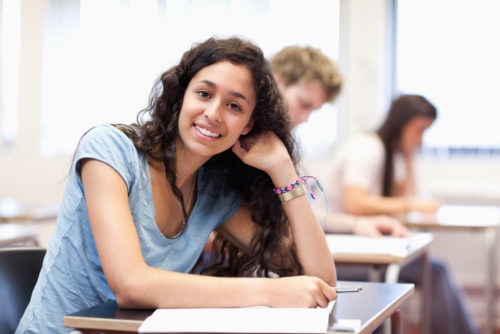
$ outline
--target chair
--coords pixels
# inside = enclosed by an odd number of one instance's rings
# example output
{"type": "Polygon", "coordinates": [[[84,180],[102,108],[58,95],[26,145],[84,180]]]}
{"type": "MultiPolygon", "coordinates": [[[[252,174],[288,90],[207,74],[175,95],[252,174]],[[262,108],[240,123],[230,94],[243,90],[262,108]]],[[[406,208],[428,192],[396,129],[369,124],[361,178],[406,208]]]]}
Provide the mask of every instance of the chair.
{"type": "Polygon", "coordinates": [[[9,248],[0,248],[0,300],[3,305],[0,314],[0,333],[14,333],[17,326],[31,297],[32,291],[38,278],[46,251],[46,248],[32,247],[13,247],[9,248]]]}

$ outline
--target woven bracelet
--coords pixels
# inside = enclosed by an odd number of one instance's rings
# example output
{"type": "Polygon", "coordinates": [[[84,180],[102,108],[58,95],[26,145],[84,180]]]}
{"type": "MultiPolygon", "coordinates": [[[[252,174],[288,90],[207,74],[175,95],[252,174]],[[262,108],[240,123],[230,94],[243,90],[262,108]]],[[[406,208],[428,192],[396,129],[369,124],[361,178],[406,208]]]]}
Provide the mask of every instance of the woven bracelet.
{"type": "Polygon", "coordinates": [[[310,188],[307,179],[311,179],[315,180],[318,186],[323,194],[326,206],[326,211],[325,216],[321,224],[324,225],[326,218],[328,214],[328,203],[325,191],[323,187],[317,178],[311,175],[307,175],[303,176],[300,176],[296,181],[289,185],[285,187],[281,188],[273,188],[274,193],[278,195],[282,203],[303,195],[306,193],[305,188],[307,188],[307,191],[313,200],[317,199],[310,188]]]}

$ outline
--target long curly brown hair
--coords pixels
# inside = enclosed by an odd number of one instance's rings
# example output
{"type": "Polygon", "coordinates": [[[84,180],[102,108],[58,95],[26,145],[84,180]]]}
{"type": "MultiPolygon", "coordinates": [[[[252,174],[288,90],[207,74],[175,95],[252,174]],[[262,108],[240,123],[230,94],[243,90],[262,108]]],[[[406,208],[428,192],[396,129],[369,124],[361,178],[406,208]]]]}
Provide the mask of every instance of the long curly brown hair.
{"type": "MultiPolygon", "coordinates": [[[[138,114],[136,123],[130,126],[116,125],[130,137],[138,150],[148,155],[151,159],[163,163],[167,178],[175,195],[181,204],[187,222],[187,216],[182,193],[176,185],[176,172],[175,167],[176,151],[175,142],[178,135],[178,123],[183,97],[190,80],[203,68],[224,60],[248,68],[252,75],[254,88],[256,95],[256,105],[252,115],[253,126],[247,137],[272,130],[283,141],[295,164],[298,160],[289,119],[280,94],[272,75],[269,65],[260,49],[253,44],[240,38],[233,37],[225,39],[211,38],[202,43],[195,45],[184,54],[179,64],[164,72],[155,83],[151,93],[148,106],[138,114]]],[[[290,225],[279,200],[273,192],[273,183],[266,173],[244,163],[229,149],[212,157],[205,165],[216,185],[223,184],[222,180],[228,182],[234,190],[240,194],[252,213],[252,219],[259,227],[252,241],[249,253],[245,253],[227,241],[218,236],[220,243],[217,249],[216,263],[205,270],[207,274],[222,276],[268,276],[272,273],[282,276],[302,274],[303,270],[298,260],[294,244],[290,239],[290,225]]]]}

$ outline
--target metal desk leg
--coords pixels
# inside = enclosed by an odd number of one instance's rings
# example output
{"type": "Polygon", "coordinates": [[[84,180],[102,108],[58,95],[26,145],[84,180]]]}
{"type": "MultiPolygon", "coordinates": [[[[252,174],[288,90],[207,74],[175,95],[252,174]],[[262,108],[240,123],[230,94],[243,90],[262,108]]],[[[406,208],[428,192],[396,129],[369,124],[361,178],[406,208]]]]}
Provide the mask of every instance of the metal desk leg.
{"type": "Polygon", "coordinates": [[[403,332],[403,321],[401,313],[399,309],[398,309],[391,315],[390,319],[391,325],[391,334],[402,334],[403,332]]]}
{"type": "Polygon", "coordinates": [[[421,334],[430,334],[430,329],[431,303],[431,272],[430,267],[429,256],[427,252],[422,253],[422,269],[421,300],[421,334]]]}
{"type": "MultiPolygon", "coordinates": [[[[395,263],[393,263],[388,265],[385,274],[385,283],[397,283],[399,279],[400,265],[395,263]]],[[[393,328],[393,324],[396,324],[395,320],[396,319],[391,316],[389,319],[384,322],[384,334],[399,333],[400,329],[399,330],[400,324],[393,328]]]]}
{"type": "Polygon", "coordinates": [[[385,283],[397,283],[399,279],[400,265],[395,263],[393,263],[388,265],[385,276],[385,283]]]}
{"type": "Polygon", "coordinates": [[[495,227],[491,227],[485,230],[485,240],[487,249],[488,269],[488,273],[486,293],[487,317],[486,329],[485,334],[493,334],[495,326],[495,304],[496,282],[497,269],[496,250],[496,246],[498,235],[498,229],[495,225],[495,227]]]}
{"type": "Polygon", "coordinates": [[[368,281],[373,282],[382,282],[382,272],[383,266],[374,265],[370,265],[368,269],[368,281]]]}

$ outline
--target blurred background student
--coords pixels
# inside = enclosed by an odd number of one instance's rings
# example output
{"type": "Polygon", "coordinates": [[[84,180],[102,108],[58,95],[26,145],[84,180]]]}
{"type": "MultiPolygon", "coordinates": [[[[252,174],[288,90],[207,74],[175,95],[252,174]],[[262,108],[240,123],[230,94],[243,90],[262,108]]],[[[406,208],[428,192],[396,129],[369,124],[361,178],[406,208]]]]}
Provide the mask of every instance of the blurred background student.
{"type": "MultiPolygon", "coordinates": [[[[424,131],[430,127],[437,117],[437,109],[425,98],[418,95],[401,95],[392,102],[388,115],[376,132],[366,132],[355,135],[337,150],[332,159],[329,171],[330,175],[326,187],[330,207],[332,211],[343,212],[354,215],[392,214],[413,211],[432,213],[437,211],[440,203],[436,200],[416,197],[414,170],[414,157],[421,144],[424,131]]],[[[445,265],[431,258],[431,292],[432,298],[431,329],[433,333],[478,333],[477,329],[467,311],[461,295],[462,293],[454,283],[445,265]]],[[[420,284],[421,259],[417,259],[402,268],[400,275],[400,281],[420,284]]],[[[338,272],[340,279],[360,279],[365,274],[350,272],[339,265],[338,272]]]]}
{"type": "MultiPolygon", "coordinates": [[[[342,77],[335,63],[318,48],[295,46],[286,46],[271,58],[272,71],[279,88],[286,102],[291,122],[294,128],[308,120],[312,112],[320,108],[326,103],[333,103],[341,90],[342,84],[342,77]]],[[[317,212],[321,219],[325,219],[324,227],[327,232],[334,232],[353,233],[361,235],[374,236],[379,236],[383,234],[388,234],[396,236],[406,236],[410,233],[400,222],[393,218],[385,215],[361,216],[341,212],[344,210],[331,210],[327,217],[323,216],[325,212],[317,212]]]]}
{"type": "Polygon", "coordinates": [[[410,211],[416,211],[424,213],[435,213],[439,206],[439,202],[433,199],[427,199],[416,197],[414,170],[414,159],[415,153],[421,145],[424,131],[431,126],[437,116],[436,108],[423,97],[416,95],[402,95],[393,101],[388,115],[380,128],[375,132],[360,133],[352,137],[345,145],[340,148],[334,156],[330,171],[330,178],[328,186],[328,194],[333,210],[359,215],[385,214],[404,213],[410,211]]]}

